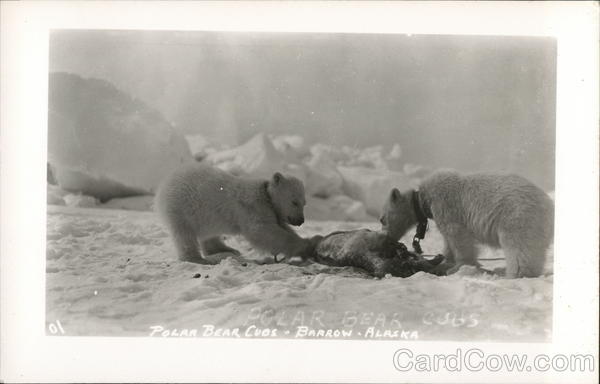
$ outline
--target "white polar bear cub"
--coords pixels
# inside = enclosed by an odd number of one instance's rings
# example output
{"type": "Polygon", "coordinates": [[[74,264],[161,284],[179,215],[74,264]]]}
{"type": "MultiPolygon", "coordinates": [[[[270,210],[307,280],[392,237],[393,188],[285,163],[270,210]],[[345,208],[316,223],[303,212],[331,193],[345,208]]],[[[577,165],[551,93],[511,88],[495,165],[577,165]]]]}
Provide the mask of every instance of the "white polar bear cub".
{"type": "Polygon", "coordinates": [[[449,273],[455,272],[461,265],[478,265],[476,243],[502,248],[506,257],[506,276],[510,278],[539,276],[543,271],[547,249],[553,240],[554,222],[554,203],[545,192],[524,178],[516,175],[504,174],[489,174],[485,173],[464,175],[451,171],[440,171],[423,180],[418,191],[407,191],[403,193],[394,188],[385,204],[381,221],[384,229],[393,239],[400,239],[409,229],[420,221],[434,220],[444,239],[445,247],[444,254],[448,260],[457,264],[449,273]]]}
{"type": "Polygon", "coordinates": [[[228,234],[241,234],[256,248],[270,252],[275,256],[281,252],[288,257],[308,255],[311,250],[311,241],[298,236],[287,224],[299,226],[304,222],[303,210],[305,203],[304,187],[301,181],[293,177],[285,177],[279,173],[275,173],[271,180],[254,180],[237,177],[218,169],[202,164],[195,164],[178,169],[164,181],[158,191],[155,200],[155,208],[171,233],[180,260],[206,264],[207,262],[199,253],[199,244],[204,256],[221,252],[238,252],[222,243],[219,235],[228,234]]]}

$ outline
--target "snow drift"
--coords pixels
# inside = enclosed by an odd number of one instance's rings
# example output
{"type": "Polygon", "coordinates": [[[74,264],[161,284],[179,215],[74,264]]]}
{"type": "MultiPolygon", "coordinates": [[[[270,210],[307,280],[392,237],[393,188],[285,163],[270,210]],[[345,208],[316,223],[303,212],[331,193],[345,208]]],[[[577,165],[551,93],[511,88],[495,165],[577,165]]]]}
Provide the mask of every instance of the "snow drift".
{"type": "Polygon", "coordinates": [[[183,136],[177,133],[158,111],[120,91],[106,81],[94,79],[86,79],[68,73],[52,73],[49,78],[48,160],[52,167],[54,177],[62,189],[78,192],[104,200],[115,197],[152,193],[165,175],[179,165],[193,160],[183,136]]]}
{"type": "MultiPolygon", "coordinates": [[[[550,340],[552,333],[552,254],[548,256],[547,275],[538,278],[508,279],[482,274],[467,268],[452,276],[440,277],[420,272],[408,278],[375,279],[359,269],[348,267],[332,267],[316,263],[303,266],[272,262],[272,258],[255,250],[241,237],[228,237],[227,243],[243,253],[239,258],[224,253],[217,265],[202,265],[178,261],[168,234],[153,213],[54,206],[48,208],[46,272],[46,317],[49,322],[59,318],[67,336],[147,336],[152,334],[152,327],[159,325],[165,329],[198,329],[201,337],[206,325],[229,328],[240,327],[242,335],[250,327],[278,329],[277,337],[294,338],[302,328],[352,330],[351,339],[385,338],[400,341],[404,330],[422,340],[437,340],[537,342],[550,340]],[[368,329],[398,331],[397,335],[378,337],[368,329]],[[316,314],[321,321],[311,321],[316,314]]],[[[306,222],[298,231],[305,237],[337,231],[363,228],[378,229],[378,223],[306,222]]],[[[444,244],[433,222],[423,247],[427,255],[440,252],[444,244]]],[[[503,255],[487,251],[480,259],[486,269],[494,269],[499,261],[481,260],[503,255]]],[[[401,241],[409,242],[411,233],[401,241]]]]}

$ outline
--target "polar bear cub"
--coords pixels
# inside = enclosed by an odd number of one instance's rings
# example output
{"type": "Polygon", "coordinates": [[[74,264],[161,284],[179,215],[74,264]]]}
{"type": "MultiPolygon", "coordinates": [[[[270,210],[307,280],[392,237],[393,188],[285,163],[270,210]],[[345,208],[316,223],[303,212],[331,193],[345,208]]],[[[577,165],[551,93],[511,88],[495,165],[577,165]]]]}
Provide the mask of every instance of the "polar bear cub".
{"type": "Polygon", "coordinates": [[[445,241],[444,254],[448,260],[457,264],[449,273],[455,272],[462,265],[478,265],[475,243],[481,243],[495,247],[501,247],[506,256],[506,277],[510,278],[539,276],[543,270],[547,249],[553,240],[554,222],[554,203],[545,192],[527,180],[517,175],[497,174],[483,174],[461,175],[452,171],[440,171],[424,180],[417,191],[407,191],[402,193],[394,187],[385,203],[381,220],[384,229],[392,238],[399,239],[414,225],[419,221],[430,219],[434,220],[445,241]]]}
{"type": "Polygon", "coordinates": [[[221,252],[239,252],[225,245],[219,237],[224,234],[241,234],[256,248],[270,252],[274,255],[281,253],[289,257],[297,255],[302,256],[310,252],[311,242],[298,236],[288,224],[299,226],[304,222],[303,208],[306,204],[303,183],[295,177],[286,177],[279,173],[275,173],[270,180],[254,180],[237,177],[218,169],[203,164],[196,164],[178,169],[164,181],[158,191],[155,200],[156,210],[168,228],[175,244],[180,260],[201,263],[208,263],[199,252],[199,245],[204,256],[221,252]]]}

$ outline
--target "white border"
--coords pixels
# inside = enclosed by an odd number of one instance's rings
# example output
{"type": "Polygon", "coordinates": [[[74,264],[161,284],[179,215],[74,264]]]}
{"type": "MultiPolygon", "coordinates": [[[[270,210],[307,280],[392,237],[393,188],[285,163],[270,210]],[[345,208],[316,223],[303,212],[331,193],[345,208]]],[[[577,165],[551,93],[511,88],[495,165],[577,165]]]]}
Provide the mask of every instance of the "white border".
{"type": "Polygon", "coordinates": [[[394,350],[410,346],[417,353],[454,352],[457,345],[485,348],[489,353],[524,351],[533,352],[594,353],[598,365],[598,96],[598,5],[594,2],[405,2],[395,3],[331,2],[237,2],[215,3],[175,2],[1,2],[1,58],[1,238],[1,377],[4,381],[267,381],[455,382],[558,381],[579,382],[596,381],[597,373],[584,374],[547,372],[543,377],[526,373],[510,375],[470,373],[423,375],[396,372],[391,364],[394,350]],[[45,252],[45,177],[47,106],[48,31],[53,28],[344,32],[555,36],[558,40],[556,211],[554,329],[552,344],[461,343],[285,340],[235,340],[116,338],[56,338],[44,336],[45,252]]]}

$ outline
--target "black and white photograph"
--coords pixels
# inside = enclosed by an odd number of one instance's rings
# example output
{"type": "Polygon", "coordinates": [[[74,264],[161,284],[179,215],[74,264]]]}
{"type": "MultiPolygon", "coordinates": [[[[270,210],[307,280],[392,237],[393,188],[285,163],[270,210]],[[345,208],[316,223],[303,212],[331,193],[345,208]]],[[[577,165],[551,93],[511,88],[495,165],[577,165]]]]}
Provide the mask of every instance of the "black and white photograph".
{"type": "Polygon", "coordinates": [[[47,322],[57,319],[68,334],[105,336],[186,334],[250,337],[296,337],[440,340],[543,341],[551,338],[552,326],[556,41],[550,38],[489,36],[137,31],[56,31],[50,34],[48,136],[47,322]]]}
{"type": "Polygon", "coordinates": [[[2,339],[3,382],[86,381],[411,382],[501,381],[590,382],[598,370],[598,49],[579,37],[598,24],[598,4],[530,3],[522,7],[510,2],[479,4],[470,11],[458,2],[362,3],[213,2],[140,2],[25,5],[3,5],[2,70],[2,339]],[[28,362],[52,356],[34,370],[28,362]],[[264,11],[261,17],[251,11],[251,4],[264,11]],[[431,10],[446,10],[444,21],[431,10]],[[32,219],[16,213],[25,208],[32,219]]]}

